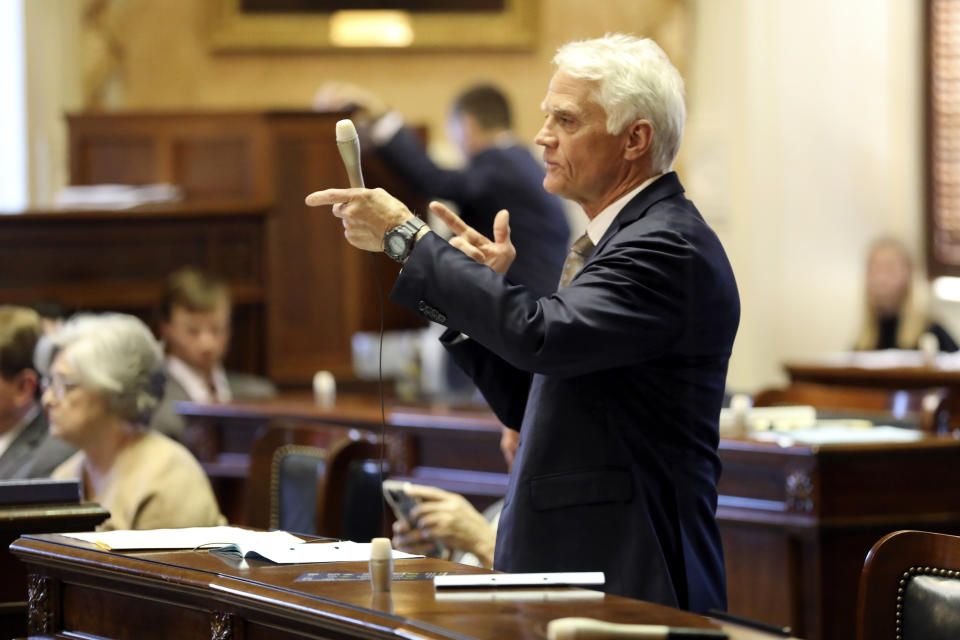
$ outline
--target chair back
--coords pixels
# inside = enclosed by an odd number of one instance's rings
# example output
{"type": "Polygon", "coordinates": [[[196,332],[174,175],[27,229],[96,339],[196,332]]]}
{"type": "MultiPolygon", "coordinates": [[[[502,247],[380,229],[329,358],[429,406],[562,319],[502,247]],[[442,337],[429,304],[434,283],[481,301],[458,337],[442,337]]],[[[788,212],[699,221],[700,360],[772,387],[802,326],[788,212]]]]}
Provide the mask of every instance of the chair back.
{"type": "Polygon", "coordinates": [[[757,393],[753,400],[754,406],[761,407],[784,405],[808,405],[820,410],[843,412],[859,411],[888,414],[896,421],[933,433],[944,433],[948,430],[949,414],[947,389],[941,388],[897,390],[893,389],[856,387],[841,385],[824,385],[809,383],[794,383],[784,388],[768,388],[757,393]]]}
{"type": "Polygon", "coordinates": [[[294,532],[364,541],[381,534],[380,474],[378,470],[380,447],[376,439],[359,436],[355,430],[339,427],[293,423],[271,423],[255,440],[252,447],[248,492],[249,525],[263,528],[278,528],[294,532]]]}
{"type": "Polygon", "coordinates": [[[860,580],[857,609],[857,640],[954,640],[960,637],[960,536],[916,531],[897,531],[886,536],[876,543],[867,555],[860,580]]]}

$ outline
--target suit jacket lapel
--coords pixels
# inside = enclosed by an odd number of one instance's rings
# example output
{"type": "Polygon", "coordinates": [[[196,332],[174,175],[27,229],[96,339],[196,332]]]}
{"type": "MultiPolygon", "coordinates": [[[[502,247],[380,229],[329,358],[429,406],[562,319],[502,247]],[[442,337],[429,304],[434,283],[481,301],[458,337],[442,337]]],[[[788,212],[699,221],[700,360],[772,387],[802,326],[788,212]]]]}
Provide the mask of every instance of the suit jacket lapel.
{"type": "Polygon", "coordinates": [[[596,256],[602,252],[605,245],[620,229],[642,217],[652,205],[664,199],[684,193],[684,191],[676,173],[671,171],[657,179],[633,198],[616,217],[597,245],[592,256],[596,256]]]}
{"type": "Polygon", "coordinates": [[[0,475],[12,472],[25,462],[26,458],[36,448],[47,433],[47,429],[42,419],[42,409],[14,440],[0,458],[0,475]]]}

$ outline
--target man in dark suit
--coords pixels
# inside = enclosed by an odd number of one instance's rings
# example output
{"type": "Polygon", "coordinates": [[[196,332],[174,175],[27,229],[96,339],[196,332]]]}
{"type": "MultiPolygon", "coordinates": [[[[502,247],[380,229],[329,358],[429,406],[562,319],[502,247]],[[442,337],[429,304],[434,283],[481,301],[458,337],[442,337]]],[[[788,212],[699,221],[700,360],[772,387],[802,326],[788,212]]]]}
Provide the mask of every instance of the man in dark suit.
{"type": "Polygon", "coordinates": [[[539,299],[500,276],[512,259],[506,215],[500,215],[492,241],[481,236],[434,202],[431,207],[451,222],[459,237],[449,245],[420,226],[401,203],[379,190],[330,190],[308,195],[307,204],[334,204],[334,214],[344,220],[348,242],[368,250],[379,249],[406,262],[390,298],[452,328],[443,337],[454,358],[470,373],[502,422],[522,433],[496,541],[495,568],[507,571],[603,570],[606,591],[702,612],[725,605],[725,580],[720,537],[715,518],[719,472],[718,421],[728,362],[739,319],[739,299],[733,274],[720,242],[688,199],[671,165],[678,149],[685,115],[682,79],[657,44],[622,34],[562,46],[553,61],[558,65],[543,103],[546,119],[535,141],[544,147],[545,189],[581,203],[590,220],[585,237],[575,243],[557,293],[539,299]]]}
{"type": "Polygon", "coordinates": [[[508,278],[539,297],[554,292],[567,251],[569,229],[560,199],[541,188],[544,170],[526,147],[520,144],[513,133],[511,110],[506,96],[496,87],[484,84],[465,89],[453,102],[448,123],[450,138],[469,161],[463,170],[441,168],[430,159],[414,132],[406,126],[398,112],[389,110],[377,96],[359,87],[343,83],[327,83],[317,94],[314,105],[325,108],[361,107],[371,121],[368,130],[380,156],[404,181],[409,188],[430,198],[440,198],[453,202],[459,210],[459,217],[482,234],[492,235],[495,215],[504,208],[510,211],[511,237],[518,254],[507,273],[508,278]]]}
{"type": "Polygon", "coordinates": [[[27,308],[11,306],[0,306],[0,479],[17,479],[49,476],[53,469],[76,451],[73,447],[49,434],[48,423],[38,401],[39,378],[33,364],[34,348],[42,332],[41,319],[37,313],[27,308]]]}
{"type": "Polygon", "coordinates": [[[160,331],[167,353],[164,365],[165,380],[162,400],[152,415],[151,427],[177,440],[184,440],[185,422],[175,409],[176,401],[213,402],[228,402],[232,400],[258,400],[275,396],[275,387],[270,381],[256,376],[226,370],[223,365],[231,334],[231,298],[227,284],[211,274],[191,267],[185,267],[169,275],[160,299],[160,331]]]}

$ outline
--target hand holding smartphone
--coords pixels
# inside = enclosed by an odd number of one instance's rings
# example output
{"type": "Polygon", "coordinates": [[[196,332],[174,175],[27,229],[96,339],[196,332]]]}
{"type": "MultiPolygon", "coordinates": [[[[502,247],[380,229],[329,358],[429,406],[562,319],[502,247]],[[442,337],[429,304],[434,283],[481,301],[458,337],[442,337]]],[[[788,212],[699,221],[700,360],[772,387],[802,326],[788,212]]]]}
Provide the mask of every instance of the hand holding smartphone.
{"type": "Polygon", "coordinates": [[[418,504],[419,500],[411,496],[406,493],[406,488],[411,483],[388,479],[383,481],[382,486],[382,490],[385,498],[397,519],[401,520],[409,525],[411,529],[415,528],[415,523],[409,512],[418,504]]]}
{"type": "MultiPolygon", "coordinates": [[[[382,490],[386,501],[397,519],[407,524],[411,531],[417,529],[417,522],[411,515],[411,510],[421,502],[421,498],[410,496],[405,490],[412,483],[388,479],[383,481],[382,490]]],[[[445,553],[445,548],[440,542],[436,542],[431,548],[417,552],[436,557],[443,557],[445,553]]]]}

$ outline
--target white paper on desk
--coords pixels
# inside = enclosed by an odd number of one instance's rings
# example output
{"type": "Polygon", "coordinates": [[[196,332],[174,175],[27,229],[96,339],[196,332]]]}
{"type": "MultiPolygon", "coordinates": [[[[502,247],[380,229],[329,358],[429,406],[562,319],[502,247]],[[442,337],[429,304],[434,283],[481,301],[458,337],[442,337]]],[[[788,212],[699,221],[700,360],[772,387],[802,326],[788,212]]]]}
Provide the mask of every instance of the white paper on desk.
{"type": "MultiPolygon", "coordinates": [[[[753,407],[747,410],[745,418],[750,431],[785,430],[813,427],[817,420],[817,413],[814,407],[805,405],[789,406],[753,407]]],[[[719,423],[721,433],[728,433],[735,428],[736,418],[733,410],[726,408],[721,408],[719,423]]]]}
{"type": "Polygon", "coordinates": [[[246,547],[269,547],[296,544],[301,544],[303,540],[284,531],[253,531],[236,527],[218,526],[174,529],[138,530],[119,530],[103,532],[66,533],[62,535],[94,544],[108,550],[189,549],[228,545],[238,545],[246,547]]]}
{"type": "MultiPolygon", "coordinates": [[[[828,354],[817,359],[811,364],[820,365],[880,370],[900,368],[919,368],[928,366],[923,352],[916,350],[887,349],[879,351],[843,352],[828,354]]],[[[937,353],[934,359],[933,368],[945,371],[955,371],[960,370],[960,352],[953,353],[937,353]]]]}
{"type": "MultiPolygon", "coordinates": [[[[254,554],[277,564],[294,564],[344,562],[366,562],[370,560],[371,543],[359,543],[348,541],[337,542],[279,545],[268,547],[259,547],[243,550],[244,557],[250,557],[254,554]]],[[[424,557],[421,555],[414,555],[399,551],[392,550],[393,559],[403,559],[424,557]]]]}
{"type": "Polygon", "coordinates": [[[125,209],[147,204],[171,203],[183,200],[184,194],[182,187],[168,184],[131,185],[121,184],[100,184],[96,185],[72,185],[62,188],[56,197],[55,203],[58,208],[77,209],[125,209]]]}
{"type": "Polygon", "coordinates": [[[751,438],[763,441],[810,444],[846,444],[900,442],[908,442],[920,440],[924,437],[923,432],[890,426],[878,426],[870,428],[839,426],[825,426],[809,429],[799,429],[787,432],[760,432],[752,434],[751,438]]]}
{"type": "Polygon", "coordinates": [[[436,601],[443,602],[537,601],[541,602],[552,601],[592,601],[604,599],[606,594],[601,591],[573,588],[575,589],[557,589],[553,590],[535,589],[485,590],[466,590],[436,591],[434,595],[436,601]]]}

